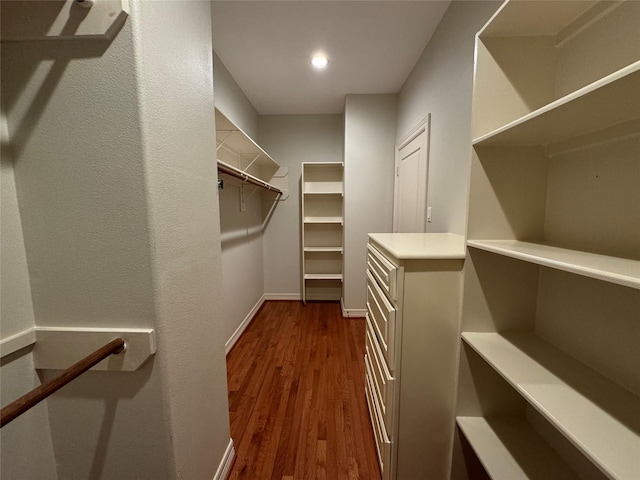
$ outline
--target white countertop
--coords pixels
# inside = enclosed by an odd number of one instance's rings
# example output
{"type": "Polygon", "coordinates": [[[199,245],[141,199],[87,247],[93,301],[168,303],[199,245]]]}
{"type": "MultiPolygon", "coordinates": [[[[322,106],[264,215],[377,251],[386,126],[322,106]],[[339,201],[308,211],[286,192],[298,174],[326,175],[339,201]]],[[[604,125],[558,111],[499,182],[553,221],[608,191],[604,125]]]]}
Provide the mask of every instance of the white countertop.
{"type": "Polygon", "coordinates": [[[374,243],[378,244],[398,259],[465,259],[465,240],[463,235],[448,233],[369,233],[368,236],[374,243]]]}

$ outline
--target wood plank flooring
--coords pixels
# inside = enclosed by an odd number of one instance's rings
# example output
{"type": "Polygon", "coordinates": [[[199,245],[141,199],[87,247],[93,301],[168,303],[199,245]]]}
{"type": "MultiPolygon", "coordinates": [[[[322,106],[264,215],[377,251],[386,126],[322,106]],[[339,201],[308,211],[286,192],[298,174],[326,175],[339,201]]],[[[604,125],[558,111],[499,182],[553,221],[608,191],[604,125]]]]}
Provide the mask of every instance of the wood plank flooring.
{"type": "Polygon", "coordinates": [[[365,398],[364,379],[365,320],[361,318],[342,318],[339,303],[308,302],[304,307],[301,302],[281,301],[267,301],[227,357],[228,387],[232,438],[236,451],[236,460],[227,479],[276,480],[320,479],[333,480],[352,479],[379,480],[380,476],[374,441],[365,398]]]}

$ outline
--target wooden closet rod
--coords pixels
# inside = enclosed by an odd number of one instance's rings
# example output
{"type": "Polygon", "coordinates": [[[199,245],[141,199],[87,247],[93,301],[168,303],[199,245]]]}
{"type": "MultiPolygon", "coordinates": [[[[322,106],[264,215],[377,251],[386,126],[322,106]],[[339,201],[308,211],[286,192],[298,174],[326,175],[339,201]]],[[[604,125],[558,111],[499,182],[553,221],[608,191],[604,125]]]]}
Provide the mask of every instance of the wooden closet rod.
{"type": "Polygon", "coordinates": [[[228,167],[219,163],[218,163],[217,167],[220,172],[224,173],[247,182],[258,186],[274,192],[278,194],[282,194],[281,190],[251,175],[228,167]]]}
{"type": "Polygon", "coordinates": [[[121,338],[116,338],[110,342],[73,365],[67,369],[57,377],[37,387],[28,393],[1,409],[0,414],[0,428],[4,426],[76,378],[104,359],[113,354],[118,354],[125,350],[125,341],[121,338]]]}

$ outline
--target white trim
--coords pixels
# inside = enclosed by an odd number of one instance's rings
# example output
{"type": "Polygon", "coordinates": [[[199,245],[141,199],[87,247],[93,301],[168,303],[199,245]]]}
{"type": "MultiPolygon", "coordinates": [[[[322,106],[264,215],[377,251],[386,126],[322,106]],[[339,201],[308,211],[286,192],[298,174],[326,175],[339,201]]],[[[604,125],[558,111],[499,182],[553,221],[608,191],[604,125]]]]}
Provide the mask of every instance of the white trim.
{"type": "Polygon", "coordinates": [[[290,301],[301,301],[302,299],[301,294],[297,293],[268,293],[264,295],[265,300],[269,300],[290,301]]]}
{"type": "Polygon", "coordinates": [[[423,131],[427,130],[427,125],[430,119],[430,114],[428,114],[420,120],[417,125],[410,130],[407,134],[399,140],[396,146],[396,150],[401,150],[407,144],[420,135],[423,131]]]}
{"type": "Polygon", "coordinates": [[[116,337],[121,337],[125,339],[126,347],[125,351],[118,355],[113,355],[94,366],[93,370],[135,371],[150,357],[156,353],[155,331],[151,329],[105,328],[64,327],[54,326],[36,326],[14,335],[0,341],[0,356],[4,357],[26,347],[33,345],[33,361],[36,369],[50,369],[61,370],[67,368],[84,356],[99,348],[116,337]]]}
{"type": "Polygon", "coordinates": [[[65,369],[93,351],[98,349],[115,338],[120,337],[125,340],[125,349],[122,353],[110,356],[93,367],[94,370],[135,371],[142,365],[156,352],[156,341],[154,329],[106,328],[59,327],[54,326],[39,326],[35,328],[36,341],[33,353],[34,365],[36,369],[51,369],[58,370],[65,369]]]}
{"type": "Polygon", "coordinates": [[[225,345],[225,354],[228,354],[238,340],[266,299],[264,294],[260,299],[247,315],[232,335],[227,341],[225,345]]]}
{"type": "Polygon", "coordinates": [[[346,309],[344,305],[344,301],[341,297],[340,304],[342,312],[342,316],[346,318],[365,318],[366,314],[366,309],[346,309]]]}
{"type": "Polygon", "coordinates": [[[229,443],[225,451],[224,455],[213,479],[214,480],[225,480],[230,472],[233,462],[235,458],[235,451],[232,439],[230,437],[229,443]]]}
{"type": "Polygon", "coordinates": [[[33,345],[36,341],[36,328],[32,327],[21,332],[13,335],[5,339],[0,340],[0,358],[2,358],[28,346],[33,345]]]}

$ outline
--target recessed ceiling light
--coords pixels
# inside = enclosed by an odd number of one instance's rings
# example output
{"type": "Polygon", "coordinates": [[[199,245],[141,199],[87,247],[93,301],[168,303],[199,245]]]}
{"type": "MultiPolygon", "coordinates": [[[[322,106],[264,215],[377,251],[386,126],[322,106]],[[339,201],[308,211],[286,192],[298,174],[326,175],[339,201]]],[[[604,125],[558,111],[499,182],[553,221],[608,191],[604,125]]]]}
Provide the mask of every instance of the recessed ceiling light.
{"type": "Polygon", "coordinates": [[[312,58],[311,62],[314,68],[320,70],[325,69],[328,63],[328,58],[323,54],[317,54],[312,57],[312,58]]]}

